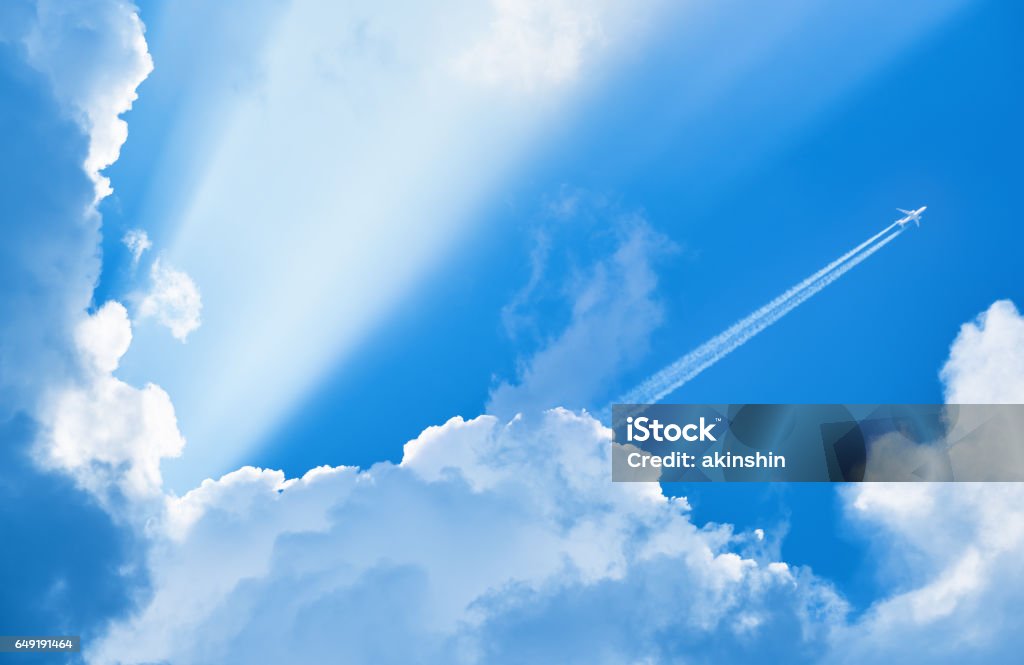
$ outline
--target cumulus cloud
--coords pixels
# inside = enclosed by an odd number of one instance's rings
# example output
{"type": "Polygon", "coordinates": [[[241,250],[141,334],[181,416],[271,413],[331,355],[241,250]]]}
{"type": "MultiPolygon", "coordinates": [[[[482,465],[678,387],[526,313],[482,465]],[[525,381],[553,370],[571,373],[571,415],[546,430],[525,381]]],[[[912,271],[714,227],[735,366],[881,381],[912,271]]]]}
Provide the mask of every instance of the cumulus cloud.
{"type": "Polygon", "coordinates": [[[152,265],[150,273],[151,283],[149,291],[141,298],[138,307],[138,319],[156,318],[157,322],[169,329],[174,337],[185,343],[189,334],[200,327],[202,303],[198,287],[188,274],[175,269],[158,258],[152,265]]]}
{"type": "Polygon", "coordinates": [[[0,259],[0,303],[7,312],[18,312],[0,324],[0,411],[33,407],[45,381],[61,380],[70,372],[71,331],[88,304],[99,273],[98,246],[100,218],[91,205],[109,192],[109,184],[98,172],[114,161],[127,133],[119,114],[129,108],[137,87],[151,67],[141,25],[131,4],[118,0],[90,0],[72,3],[42,0],[23,9],[14,2],[5,14],[0,41],[22,46],[0,54],[0,68],[5,96],[18,101],[0,109],[5,133],[3,219],[10,221],[0,259]]]}
{"type": "Polygon", "coordinates": [[[1019,483],[865,484],[845,493],[849,516],[869,533],[881,565],[882,579],[892,591],[885,599],[872,606],[859,620],[836,634],[834,662],[859,662],[881,654],[897,663],[1010,662],[1024,645],[1024,623],[1016,609],[1024,584],[1024,571],[1020,564],[1020,552],[1024,545],[1024,488],[1019,483]]]}
{"type": "Polygon", "coordinates": [[[1007,300],[998,300],[971,321],[964,323],[951,346],[949,356],[940,371],[946,402],[951,405],[944,415],[945,430],[940,441],[916,443],[896,431],[874,442],[868,459],[865,478],[869,480],[907,480],[923,476],[940,480],[950,477],[975,481],[999,481],[1020,480],[1024,466],[1024,446],[1020,445],[1018,432],[1024,431],[1024,410],[1000,408],[996,405],[1024,403],[1024,320],[1013,303],[1007,300]]]}
{"type": "Polygon", "coordinates": [[[133,267],[138,264],[144,252],[152,248],[152,243],[145,231],[140,229],[131,229],[126,232],[122,238],[122,242],[128,249],[132,256],[132,263],[133,267]]]}
{"type": "Polygon", "coordinates": [[[91,0],[69,3],[58,0],[39,0],[36,5],[36,21],[24,40],[30,63],[49,77],[56,95],[89,136],[89,148],[83,167],[94,183],[96,202],[113,192],[108,179],[99,173],[116,161],[127,136],[127,123],[118,116],[130,109],[137,96],[136,89],[152,70],[153,65],[144,36],[144,27],[132,3],[121,0],[91,0]]]}
{"type": "Polygon", "coordinates": [[[952,345],[949,358],[942,369],[941,377],[945,385],[945,396],[948,403],[996,404],[1001,403],[1024,403],[1024,319],[1010,300],[998,300],[973,321],[964,324],[952,345]]]}
{"type": "MultiPolygon", "coordinates": [[[[915,663],[1006,662],[1016,659],[1024,645],[1024,622],[1016,609],[1024,584],[1024,568],[1020,564],[1020,553],[1024,546],[1024,487],[1020,483],[891,483],[867,484],[843,491],[849,517],[865,528],[882,564],[882,576],[893,592],[870,608],[859,620],[836,632],[829,662],[862,662],[880,654],[895,662],[915,663]]],[[[949,358],[941,372],[947,401],[972,404],[1018,403],[1022,401],[1024,325],[1014,304],[999,300],[975,320],[964,324],[952,345],[949,358]]],[[[1020,455],[1020,422],[1014,427],[1003,427],[1000,433],[1010,453],[1020,455]]]]}
{"type": "Polygon", "coordinates": [[[30,176],[29,183],[48,182],[44,205],[24,203],[22,192],[2,199],[18,201],[10,217],[22,223],[11,233],[14,261],[4,261],[16,278],[4,281],[3,300],[16,304],[17,318],[24,325],[2,330],[5,354],[25,359],[32,371],[46,376],[46,385],[39,385],[25,372],[15,371],[23,361],[3,359],[5,384],[19,399],[11,400],[39,422],[34,453],[43,468],[65,472],[109,507],[122,498],[133,500],[161,495],[159,457],[178,454],[183,444],[168,395],[154,384],[137,390],[112,376],[131,341],[131,329],[124,306],[109,302],[90,316],[85,314],[99,270],[97,251],[100,218],[94,205],[112,190],[100,171],[115,161],[127,136],[127,124],[119,116],[131,107],[138,86],[153,68],[135,5],[121,0],[92,0],[74,3],[39,0],[32,15],[4,37],[23,44],[26,63],[48,86],[51,99],[42,100],[35,89],[18,90],[33,120],[13,124],[29,130],[14,133],[28,140],[11,141],[11,157],[30,152],[31,159],[14,159],[19,170],[39,165],[46,177],[30,176]],[[78,126],[77,137],[68,139],[66,128],[55,121],[38,122],[50,116],[64,117],[78,126]],[[79,180],[92,183],[92,195],[81,196],[79,180]],[[76,139],[85,134],[84,146],[76,139]]]}
{"type": "MultiPolygon", "coordinates": [[[[407,443],[401,464],[380,463],[369,469],[319,467],[294,480],[277,471],[245,467],[179,497],[168,495],[149,523],[151,596],[133,616],[115,622],[86,655],[94,663],[322,660],[338,653],[339,643],[353,662],[498,663],[555,658],[560,662],[671,662],[682,653],[707,661],[859,662],[884,656],[906,662],[959,662],[979,654],[998,662],[1021,649],[1021,622],[1014,611],[1024,577],[1016,555],[1024,545],[1024,494],[1016,484],[868,484],[843,490],[848,518],[865,529],[891,591],[852,621],[846,603],[823,581],[780,560],[761,532],[734,535],[728,526],[694,526],[685,500],[665,498],[656,483],[609,483],[610,431],[589,415],[555,408],[532,416],[455,418],[407,443]]],[[[124,336],[102,328],[126,325],[124,313],[99,312],[81,336],[93,340],[82,354],[104,369],[124,346],[124,336]]]]}
{"type": "Polygon", "coordinates": [[[151,383],[139,390],[111,375],[131,342],[131,328],[126,309],[118,302],[109,302],[94,313],[85,317],[77,327],[74,336],[82,372],[78,380],[53,390],[40,416],[42,431],[36,450],[38,460],[46,468],[61,470],[75,479],[79,486],[95,495],[103,504],[113,508],[119,507],[122,499],[132,502],[156,499],[162,496],[161,458],[178,456],[185,442],[178,430],[173,406],[166,392],[151,383]]]}
{"type": "Polygon", "coordinates": [[[131,330],[125,308],[117,302],[109,302],[94,314],[85,318],[77,327],[74,337],[81,358],[88,373],[112,373],[117,367],[121,357],[125,354],[131,343],[131,330]]]}
{"type": "Polygon", "coordinates": [[[31,453],[38,453],[46,425],[40,421],[59,386],[85,385],[82,375],[102,372],[125,344],[126,336],[117,332],[109,309],[100,327],[112,334],[94,334],[77,327],[91,301],[100,266],[98,251],[100,218],[94,209],[98,193],[95,178],[104,122],[117,119],[103,116],[102,105],[89,102],[90,116],[86,116],[76,102],[102,97],[105,85],[118,90],[138,82],[121,50],[121,37],[106,28],[125,19],[123,2],[32,2],[0,2],[0,126],[4,127],[3,157],[0,161],[0,219],[4,219],[0,258],[0,405],[0,528],[3,535],[3,571],[0,575],[0,621],[7,630],[29,633],[44,625],[61,634],[79,634],[86,644],[110,617],[131,607],[145,582],[138,557],[142,535],[136,527],[114,519],[69,477],[40,466],[31,453]]]}
{"type": "Polygon", "coordinates": [[[781,653],[826,625],[821,616],[841,617],[845,606],[829,588],[780,562],[734,550],[731,531],[725,527],[698,529],[689,519],[687,502],[663,497],[657,484],[609,484],[610,432],[590,416],[557,409],[529,418],[455,418],[408,443],[401,464],[381,463],[366,471],[345,467],[314,469],[299,479],[286,480],[281,472],[246,467],[167,502],[165,516],[154,525],[155,542],[149,563],[154,594],[135,617],[115,624],[88,656],[92,662],[320,661],[342,651],[351,662],[520,662],[545,641],[562,642],[560,662],[638,662],[659,657],[663,633],[685,643],[736,654],[755,645],[781,653]],[[618,630],[585,628],[586,606],[609,608],[614,601],[615,613],[601,611],[603,625],[619,624],[618,630]]]}

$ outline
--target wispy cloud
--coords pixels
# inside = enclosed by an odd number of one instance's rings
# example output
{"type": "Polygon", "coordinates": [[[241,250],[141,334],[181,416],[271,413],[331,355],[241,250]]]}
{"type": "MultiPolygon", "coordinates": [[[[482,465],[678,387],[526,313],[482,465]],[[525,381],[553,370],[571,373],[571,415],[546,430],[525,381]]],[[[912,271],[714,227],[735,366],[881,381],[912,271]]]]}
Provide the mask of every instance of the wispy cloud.
{"type": "Polygon", "coordinates": [[[527,283],[503,310],[503,320],[522,346],[521,327],[530,326],[540,345],[521,360],[515,379],[503,381],[491,391],[487,412],[509,417],[520,411],[538,410],[559,405],[574,408],[594,408],[599,400],[607,399],[607,392],[619,374],[641,358],[648,348],[650,333],[663,321],[662,307],[657,297],[658,281],[654,266],[676,250],[674,244],[656,231],[640,214],[623,212],[591,195],[572,191],[573,206],[558,204],[555,218],[537,231],[527,283]],[[562,330],[550,330],[532,326],[531,309],[552,308],[566,311],[568,321],[562,330]],[[574,252],[572,261],[552,254],[555,242],[561,247],[556,253],[574,252]],[[569,271],[560,263],[574,266],[569,271]]]}
{"type": "Polygon", "coordinates": [[[606,29],[602,19],[609,8],[602,2],[579,2],[563,0],[548,2],[533,0],[496,0],[492,3],[493,15],[488,30],[455,58],[455,66],[460,73],[470,79],[490,85],[507,87],[528,92],[569,82],[578,75],[588,51],[600,47],[606,29]]]}
{"type": "Polygon", "coordinates": [[[185,342],[190,334],[200,327],[201,319],[202,301],[198,287],[189,275],[168,265],[162,259],[157,259],[152,265],[150,272],[150,288],[141,298],[138,305],[138,317],[141,321],[151,317],[170,330],[173,336],[181,342],[185,342]]]}
{"type": "Polygon", "coordinates": [[[122,242],[128,249],[132,257],[132,267],[137,266],[143,254],[148,250],[152,248],[152,243],[145,230],[137,229],[131,229],[126,232],[122,238],[122,242]]]}

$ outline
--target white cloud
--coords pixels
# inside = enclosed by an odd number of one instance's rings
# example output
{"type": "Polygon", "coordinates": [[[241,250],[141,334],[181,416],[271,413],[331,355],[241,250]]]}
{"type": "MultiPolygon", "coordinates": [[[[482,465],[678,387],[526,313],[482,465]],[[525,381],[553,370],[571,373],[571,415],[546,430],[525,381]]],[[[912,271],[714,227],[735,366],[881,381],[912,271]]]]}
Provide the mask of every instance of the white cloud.
{"type": "MultiPolygon", "coordinates": [[[[54,110],[71,119],[87,137],[87,147],[69,139],[63,126],[52,129],[62,144],[59,152],[49,146],[40,152],[78,160],[84,153],[82,195],[79,199],[63,163],[48,167],[60,190],[76,196],[74,204],[62,205],[59,215],[47,207],[45,224],[26,219],[24,228],[39,228],[42,237],[29,244],[43,249],[33,252],[17,282],[32,284],[24,290],[33,296],[19,301],[34,303],[27,328],[38,341],[32,346],[19,337],[11,347],[17,352],[28,347],[35,372],[41,371],[43,354],[58,348],[63,360],[61,368],[46,366],[46,384],[29,406],[40,427],[34,450],[37,462],[46,468],[63,470],[115,514],[127,503],[161,497],[160,458],[179,454],[183,444],[168,395],[152,383],[138,390],[112,376],[133,338],[126,311],[119,303],[109,302],[91,315],[84,314],[99,272],[97,256],[99,217],[94,206],[111,191],[109,181],[99,172],[116,161],[127,136],[127,124],[119,116],[132,107],[137,88],[152,69],[142,24],[132,3],[121,0],[89,0],[74,3],[40,0],[19,36],[29,65],[48,79],[55,103],[54,110]]],[[[16,386],[23,391],[31,384],[19,375],[16,386]]]]}
{"type": "MultiPolygon", "coordinates": [[[[1020,553],[1024,548],[1024,484],[990,483],[870,483],[844,490],[849,517],[865,527],[881,563],[882,574],[892,591],[856,622],[836,632],[828,662],[863,662],[885,654],[886,661],[911,663],[1009,662],[1017,659],[1024,644],[1024,621],[1017,610],[1024,587],[1024,568],[1020,564],[1020,553]]],[[[1021,351],[1024,346],[1024,323],[1011,301],[997,301],[974,321],[962,326],[941,374],[948,403],[1000,404],[1024,402],[1024,366],[1021,351]]],[[[1020,422],[1015,428],[1001,430],[1007,454],[1020,454],[1020,422]]]]}
{"type": "Polygon", "coordinates": [[[88,373],[112,373],[117,367],[121,357],[125,354],[131,343],[131,329],[126,310],[119,302],[108,302],[94,314],[85,318],[76,328],[74,336],[77,349],[88,373]]]}
{"type": "Polygon", "coordinates": [[[963,325],[951,346],[948,358],[941,371],[946,402],[952,405],[947,413],[946,441],[941,445],[918,445],[896,434],[877,442],[873,450],[886,452],[876,456],[877,467],[872,469],[873,459],[869,457],[866,470],[867,476],[877,479],[906,478],[925,469],[944,475],[951,471],[955,477],[977,481],[1006,481],[1019,479],[1024,468],[1024,445],[1020,444],[1018,433],[1024,430],[1024,414],[1018,409],[1002,409],[992,405],[1024,403],[1024,319],[1011,301],[1001,300],[995,302],[975,319],[963,325]],[[957,404],[974,405],[958,409],[957,404]]]}
{"type": "Polygon", "coordinates": [[[145,230],[137,229],[131,229],[126,232],[122,238],[122,242],[128,249],[132,256],[132,263],[133,267],[138,264],[144,252],[152,248],[152,243],[145,230]]]}
{"type": "Polygon", "coordinates": [[[941,376],[946,388],[945,393],[947,403],[972,403],[979,404],[1024,403],[1024,319],[1010,300],[998,300],[974,320],[963,325],[950,350],[950,357],[942,369],[941,376]]]}
{"type": "Polygon", "coordinates": [[[134,91],[150,67],[140,23],[131,4],[118,0],[85,0],[80,2],[44,1],[14,4],[4,15],[0,40],[25,46],[19,50],[31,68],[12,67],[5,78],[4,93],[19,102],[9,105],[6,129],[18,138],[5,143],[4,182],[10,186],[3,217],[19,231],[8,236],[0,261],[0,305],[10,314],[0,325],[0,418],[17,409],[34,410],[46,383],[61,382],[74,371],[68,362],[72,330],[89,303],[101,268],[97,251],[100,221],[94,205],[110,188],[98,170],[115,159],[125,136],[124,122],[117,116],[130,106],[134,91]],[[38,72],[38,82],[29,74],[38,72]]]}
{"type": "Polygon", "coordinates": [[[781,616],[791,626],[803,625],[813,606],[842,614],[843,604],[826,588],[784,565],[732,552],[729,529],[697,529],[688,518],[686,501],[667,500],[654,483],[609,484],[610,432],[591,417],[557,409],[529,419],[456,418],[408,443],[401,465],[381,463],[366,471],[343,467],[314,469],[300,479],[286,480],[280,472],[247,467],[168,502],[165,516],[153,526],[155,541],[149,562],[153,594],[136,615],[116,624],[88,655],[92,663],[166,661],[182,664],[230,659],[247,662],[318,661],[341,652],[351,662],[505,662],[528,654],[529,645],[503,634],[530,607],[554,625],[582,617],[559,617],[558,602],[620,596],[614,618],[625,626],[647,625],[634,640],[589,629],[562,637],[583,654],[604,653],[602,661],[632,662],[657,655],[656,631],[677,628],[693,633],[693,643],[732,632],[734,612],[744,608],[743,639],[775,642],[781,616]]]}
{"type": "Polygon", "coordinates": [[[547,91],[576,82],[588,70],[593,73],[595,63],[611,45],[636,40],[663,3],[656,0],[637,3],[619,3],[611,0],[492,0],[488,29],[455,57],[455,68],[465,78],[483,85],[510,89],[515,93],[547,91]]]}
{"type": "Polygon", "coordinates": [[[95,185],[95,202],[112,193],[109,180],[99,173],[117,160],[127,136],[127,123],[118,116],[130,109],[137,96],[136,89],[152,70],[153,65],[144,36],[144,27],[132,3],[121,0],[90,0],[70,3],[59,0],[39,0],[36,5],[36,22],[25,39],[29,63],[48,76],[56,94],[90,137],[89,149],[83,167],[95,185]]]}
{"type": "MultiPolygon", "coordinates": [[[[40,415],[42,430],[36,449],[37,458],[44,467],[64,471],[116,513],[123,507],[121,499],[133,502],[157,499],[162,496],[161,458],[179,456],[185,442],[178,430],[173,406],[167,393],[152,383],[138,390],[111,375],[131,342],[131,328],[126,309],[119,303],[109,302],[81,321],[74,335],[82,371],[80,378],[52,390],[40,415]]],[[[144,508],[136,505],[128,511],[144,508]]]]}
{"type": "Polygon", "coordinates": [[[401,465],[379,464],[368,470],[321,467],[290,481],[280,472],[246,467],[178,497],[167,496],[163,513],[149,523],[152,543],[148,565],[154,593],[135,615],[115,624],[88,655],[91,662],[201,662],[231,658],[254,662],[324,659],[342,644],[354,662],[506,662],[525,658],[532,640],[549,641],[563,626],[571,636],[566,650],[589,662],[661,661],[667,632],[686,631],[684,644],[738,657],[754,643],[762,653],[788,653],[795,640],[812,644],[845,615],[845,603],[820,581],[764,554],[745,551],[759,534],[733,538],[729,527],[697,529],[689,518],[687,501],[665,499],[656,483],[610,484],[610,432],[591,416],[558,409],[542,413],[529,402],[557,399],[549,391],[566,364],[591,362],[625,340],[642,344],[651,325],[625,326],[633,316],[656,322],[653,272],[646,259],[660,241],[641,220],[631,218],[622,226],[612,257],[597,262],[577,283],[569,331],[542,349],[519,386],[507,388],[504,400],[529,414],[506,421],[498,417],[454,418],[407,443],[401,465]],[[581,626],[591,607],[621,606],[612,626],[581,626]]]}
{"type": "Polygon", "coordinates": [[[560,84],[575,78],[579,71],[586,52],[599,46],[605,38],[601,19],[602,3],[559,0],[548,2],[532,0],[492,0],[493,14],[489,31],[457,58],[457,69],[468,78],[492,85],[508,85],[520,90],[528,90],[560,84]]]}
{"type": "MultiPolygon", "coordinates": [[[[652,229],[644,219],[635,215],[612,215],[611,221],[602,219],[606,232],[617,240],[609,255],[597,258],[579,274],[572,276],[567,287],[557,284],[557,275],[545,273],[547,237],[542,234],[534,255],[529,281],[502,313],[507,326],[521,326],[526,318],[522,313],[534,299],[550,295],[537,293],[543,285],[547,290],[564,288],[569,294],[570,320],[566,328],[545,342],[539,350],[521,365],[516,382],[502,382],[491,393],[487,411],[508,417],[521,410],[540,410],[555,404],[576,408],[602,406],[593,402],[610,397],[606,393],[615,378],[646,352],[650,333],[662,322],[662,308],[656,297],[657,277],[652,263],[673,250],[672,242],[652,229]]],[[[560,220],[575,240],[591,231],[560,220]]],[[[602,205],[601,218],[609,213],[602,205]]]]}
{"type": "Polygon", "coordinates": [[[168,328],[174,337],[185,343],[189,334],[200,327],[202,303],[199,289],[189,275],[172,267],[157,259],[152,265],[150,273],[151,281],[150,289],[141,299],[138,306],[138,319],[154,318],[162,325],[168,328]]]}
{"type": "Polygon", "coordinates": [[[836,634],[836,652],[829,662],[860,662],[883,653],[894,662],[919,663],[952,662],[1009,662],[1024,644],[1019,637],[1024,624],[1016,610],[1024,585],[1024,570],[1020,565],[1020,552],[1024,546],[1024,487],[1017,483],[871,483],[844,492],[850,516],[870,534],[890,594],[873,606],[860,620],[836,634]]]}
{"type": "MultiPolygon", "coordinates": [[[[401,464],[380,463],[368,470],[322,467],[290,481],[281,472],[246,467],[179,497],[169,496],[149,524],[151,595],[135,615],[116,621],[86,655],[91,662],[172,662],[322,660],[341,649],[353,662],[499,663],[546,657],[565,662],[667,662],[681,653],[718,662],[746,660],[754,654],[765,660],[857,662],[884,656],[903,662],[960,662],[980,654],[992,662],[1008,659],[1020,647],[1021,621],[1014,611],[1024,579],[1017,555],[1024,544],[1024,491],[1016,484],[868,484],[843,490],[849,518],[864,527],[891,592],[851,622],[845,602],[820,580],[767,554],[760,530],[734,537],[729,526],[697,528],[689,518],[687,502],[666,499],[654,483],[609,483],[610,432],[590,416],[557,409],[507,421],[495,417],[455,418],[407,443],[401,464]]],[[[99,329],[125,323],[124,312],[105,313],[94,320],[90,355],[103,366],[124,347],[123,336],[99,329]]],[[[969,386],[974,376],[959,376],[969,386]]]]}

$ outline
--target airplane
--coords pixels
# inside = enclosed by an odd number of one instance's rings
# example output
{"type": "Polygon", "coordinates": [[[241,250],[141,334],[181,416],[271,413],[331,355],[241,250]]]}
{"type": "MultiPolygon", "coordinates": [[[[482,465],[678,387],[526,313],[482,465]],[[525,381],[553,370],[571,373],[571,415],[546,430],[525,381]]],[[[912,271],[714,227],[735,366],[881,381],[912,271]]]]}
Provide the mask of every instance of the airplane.
{"type": "Polygon", "coordinates": [[[920,222],[921,214],[926,210],[927,206],[923,206],[918,209],[910,211],[901,209],[896,209],[901,213],[902,213],[906,216],[895,222],[904,228],[909,222],[913,221],[919,228],[920,222]]]}

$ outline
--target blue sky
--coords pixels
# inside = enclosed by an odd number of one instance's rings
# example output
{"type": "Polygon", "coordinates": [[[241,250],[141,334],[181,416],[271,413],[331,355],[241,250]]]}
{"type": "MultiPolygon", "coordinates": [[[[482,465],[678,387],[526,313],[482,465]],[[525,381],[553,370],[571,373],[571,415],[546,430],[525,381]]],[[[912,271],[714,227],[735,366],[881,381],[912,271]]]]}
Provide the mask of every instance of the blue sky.
{"type": "MultiPolygon", "coordinates": [[[[810,11],[794,29],[717,90],[705,73],[709,59],[723,68],[758,35],[761,17],[735,5],[698,20],[717,23],[729,36],[695,43],[685,13],[601,83],[581,94],[523,166],[471,214],[474,227],[377,323],[369,339],[325,374],[309,397],[291,407],[289,415],[262,433],[246,462],[297,473],[321,463],[369,465],[381,459],[400,460],[402,443],[450,415],[481,413],[496,377],[514,379],[516,360],[532,352],[504,335],[500,310],[528,279],[530,253],[552,200],[577,195],[600,202],[588,216],[640,215],[681,249],[658,263],[666,319],[652,334],[651,351],[601,389],[605,400],[764,302],[897,216],[894,207],[931,206],[924,232],[901,239],[897,245],[682,390],[674,399],[697,402],[930,402],[942,400],[937,374],[958,325],[997,297],[1021,298],[1013,277],[1015,244],[992,241],[1019,233],[1008,210],[1012,160],[1022,137],[1011,119],[1022,110],[1018,92],[1009,84],[1018,61],[1007,7],[983,4],[956,9],[953,17],[929,26],[918,5],[897,9],[874,5],[834,12],[810,11]]],[[[175,155],[165,128],[174,122],[160,98],[147,107],[146,90],[181,84],[185,91],[204,89],[202,83],[163,82],[159,69],[141,86],[142,98],[130,117],[133,138],[111,172],[128,192],[109,201],[108,219],[129,228],[147,211],[139,192],[158,190],[154,153],[175,155]]],[[[566,260],[585,265],[608,245],[570,232],[562,239],[566,260]]],[[[538,336],[556,336],[570,302],[546,302],[538,336]]],[[[821,567],[837,559],[812,540],[802,547],[789,538],[793,556],[821,567]]],[[[747,515],[716,498],[706,517],[729,522],[764,519],[763,509],[747,515]]],[[[835,502],[824,501],[814,523],[830,523],[835,502]]],[[[561,290],[566,266],[555,266],[549,289],[561,290]]],[[[161,24],[148,26],[158,61],[161,24]]],[[[113,255],[124,254],[114,233],[106,244],[113,255]]],[[[844,553],[850,545],[838,535],[831,546],[844,553]]],[[[789,509],[772,508],[780,521],[789,509]]]]}
{"type": "MultiPolygon", "coordinates": [[[[592,602],[636,603],[624,622],[637,644],[607,628],[606,653],[667,662],[679,648],[727,661],[786,649],[755,634],[801,635],[810,661],[853,633],[886,654],[899,607],[929,597],[960,564],[916,528],[950,502],[978,518],[961,541],[978,536],[987,574],[943,620],[985,623],[977,611],[1001,574],[1012,584],[1020,577],[978,525],[1014,494],[890,495],[823,485],[664,485],[660,508],[631,507],[622,522],[603,523],[605,494],[630,507],[644,499],[592,477],[578,497],[518,484],[529,467],[489,468],[480,450],[532,450],[561,432],[589,452],[591,413],[896,219],[896,209],[928,205],[924,223],[667,398],[694,403],[933,403],[968,381],[939,377],[955,343],[994,360],[963,365],[977,375],[993,365],[1012,368],[1014,317],[995,301],[1024,302],[1015,196],[1024,96],[1019,87],[1021,9],[1011,3],[959,0],[900,3],[645,3],[628,11],[607,3],[452,3],[443,10],[362,3],[334,7],[302,2],[130,4],[97,0],[71,12],[46,2],[16,2],[2,12],[3,117],[12,140],[5,172],[6,226],[3,428],[7,465],[0,491],[29,515],[66,514],[84,549],[70,562],[13,509],[2,516],[26,546],[7,553],[8,570],[34,562],[0,617],[5,622],[36,594],[39,625],[76,626],[96,644],[89,661],[200,662],[242,647],[205,634],[191,621],[226,622],[251,637],[264,625],[300,627],[308,612],[325,620],[367,607],[367,627],[346,626],[366,662],[408,657],[367,636],[395,613],[389,633],[424,641],[439,661],[470,653],[515,662],[524,639],[550,655],[557,649],[539,627],[556,615],[582,641],[592,602]],[[643,617],[650,586],[665,565],[648,550],[687,561],[678,580],[727,578],[739,637],[723,642],[699,589],[677,608],[703,635],[675,642],[643,617]],[[523,544],[556,542],[508,564],[509,577],[455,576],[439,535],[451,521],[501,524],[523,544]],[[621,535],[618,546],[549,530],[551,518],[621,535]],[[416,560],[396,559],[385,537],[406,528],[428,552],[416,560]],[[205,563],[209,552],[230,551],[219,531],[246,545],[235,571],[205,563]],[[308,592],[285,619],[269,610],[292,583],[308,592]],[[134,259],[122,238],[132,228],[145,231],[153,246],[134,259]],[[974,347],[957,333],[987,309],[976,325],[993,342],[974,347]],[[437,600],[430,591],[448,584],[476,615],[437,600]],[[101,162],[114,193],[102,197],[102,178],[81,163],[114,148],[101,162]],[[568,590],[551,581],[557,558],[580,585],[568,590]],[[179,597],[207,575],[218,595],[179,597]],[[902,584],[894,582],[915,557],[929,561],[902,584]],[[181,645],[168,646],[161,625],[184,630],[181,645]],[[553,518],[547,504],[588,507],[553,518]],[[653,535],[666,525],[681,535],[667,544],[653,535]],[[581,545],[624,554],[605,562],[581,545]],[[364,470],[310,472],[323,464],[364,470]]],[[[1015,401],[1020,377],[1011,380],[978,400],[1015,401]]],[[[451,542],[470,551],[481,535],[452,527],[451,542]]],[[[1015,644],[994,636],[983,647],[995,658],[1015,644]]],[[[942,625],[921,623],[922,644],[942,625]]]]}
{"type": "MultiPolygon", "coordinates": [[[[907,239],[810,306],[687,388],[690,401],[936,401],[942,393],[936,375],[957,325],[996,297],[1014,297],[1011,263],[992,252],[1014,252],[1012,243],[992,243],[991,238],[1016,233],[1005,192],[1013,171],[1005,167],[1021,137],[1010,121],[1021,105],[1013,86],[1005,85],[1016,64],[1006,9],[982,3],[957,8],[943,21],[915,6],[894,10],[877,5],[826,13],[794,3],[770,14],[786,29],[784,45],[771,44],[750,63],[733,64],[741,45],[752,43],[761,19],[740,5],[678,17],[595,85],[583,88],[545,131],[544,143],[468,214],[469,226],[419,279],[384,311],[359,349],[327,367],[308,398],[288,408],[290,417],[256,437],[267,462],[297,471],[317,461],[364,463],[400,454],[337,442],[324,449],[324,427],[359,440],[381,423],[361,424],[349,414],[379,409],[429,381],[433,387],[384,426],[402,442],[445,415],[480,412],[495,376],[514,379],[515,359],[529,353],[502,335],[500,310],[527,279],[533,238],[551,201],[574,191],[606,203],[605,217],[639,214],[683,251],[658,266],[666,319],[653,334],[651,352],[605,388],[607,397],[713,334],[889,221],[897,207],[930,204],[929,230],[907,239]],[[692,41],[688,21],[728,26],[726,39],[692,41]],[[741,71],[717,87],[705,72],[708,62],[741,71]],[[814,356],[797,362],[794,350],[814,356]]],[[[196,177],[179,159],[171,128],[197,125],[187,94],[228,98],[256,74],[243,73],[211,93],[209,78],[231,75],[218,71],[186,81],[172,63],[164,79],[158,70],[139,89],[145,93],[129,116],[133,138],[109,173],[125,184],[104,203],[107,223],[118,229],[144,224],[154,239],[173,237],[174,204],[165,207],[166,190],[196,177]],[[182,168],[167,182],[152,182],[157,173],[182,168]]],[[[99,293],[121,293],[125,253],[115,232],[104,236],[108,260],[99,293]]],[[[563,240],[583,265],[606,246],[571,235],[563,240]]],[[[156,8],[147,32],[157,59],[163,41],[156,8]]],[[[195,131],[204,138],[224,121],[213,118],[195,131]]],[[[560,321],[554,314],[543,333],[556,335],[560,321]]]]}

